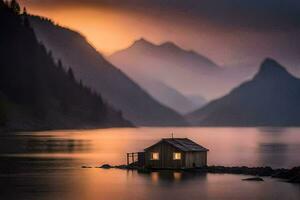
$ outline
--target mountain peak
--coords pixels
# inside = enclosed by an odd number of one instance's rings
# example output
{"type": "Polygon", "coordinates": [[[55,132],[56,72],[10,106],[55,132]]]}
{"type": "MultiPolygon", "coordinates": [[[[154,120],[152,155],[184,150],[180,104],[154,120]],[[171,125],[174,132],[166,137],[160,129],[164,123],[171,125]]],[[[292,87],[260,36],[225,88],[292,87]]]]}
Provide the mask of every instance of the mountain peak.
{"type": "Polygon", "coordinates": [[[166,42],[165,42],[159,45],[161,47],[169,48],[173,48],[182,49],[179,47],[175,44],[172,42],[168,41],[166,42]]]}
{"type": "Polygon", "coordinates": [[[266,58],[262,63],[260,68],[258,72],[255,77],[256,78],[273,78],[286,76],[290,77],[292,76],[283,66],[273,59],[269,58],[266,58]]]}
{"type": "Polygon", "coordinates": [[[280,64],[275,60],[271,58],[267,58],[262,62],[261,66],[261,70],[277,70],[284,71],[286,72],[287,70],[280,64]]]}
{"type": "Polygon", "coordinates": [[[132,46],[145,46],[145,45],[149,46],[149,45],[153,46],[153,44],[144,38],[142,36],[141,38],[135,41],[134,42],[132,46]]]}

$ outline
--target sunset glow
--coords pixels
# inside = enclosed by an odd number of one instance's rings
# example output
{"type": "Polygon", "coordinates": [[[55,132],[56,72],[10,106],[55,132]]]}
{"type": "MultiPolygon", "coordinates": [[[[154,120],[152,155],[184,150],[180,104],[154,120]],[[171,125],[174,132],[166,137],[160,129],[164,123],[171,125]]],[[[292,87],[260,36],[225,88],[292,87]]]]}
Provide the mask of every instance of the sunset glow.
{"type": "Polygon", "coordinates": [[[37,15],[42,15],[48,17],[59,24],[59,25],[67,27],[77,31],[84,35],[90,43],[94,46],[100,51],[105,54],[109,54],[115,51],[125,47],[129,46],[132,41],[139,37],[138,33],[130,32],[126,29],[131,23],[135,23],[120,13],[111,10],[103,9],[81,8],[72,7],[67,9],[63,8],[57,9],[51,9],[49,10],[41,8],[34,7],[30,7],[31,12],[37,15]]]}
{"type": "Polygon", "coordinates": [[[299,200],[300,194],[300,103],[300,1],[292,0],[76,0],[0,0],[0,183],[1,187],[0,200],[48,200],[52,199],[75,200],[186,200],[224,200],[228,199],[241,200],[248,199],[267,200],[280,199],[299,200]]]}
{"type": "MultiPolygon", "coordinates": [[[[185,3],[178,1],[170,1],[170,6],[160,5],[159,0],[152,3],[147,1],[137,1],[132,0],[120,1],[116,0],[110,1],[93,1],[95,0],[83,1],[47,1],[21,0],[22,6],[26,6],[30,13],[48,17],[61,25],[71,28],[82,33],[93,46],[103,54],[108,55],[125,48],[129,46],[136,40],[140,38],[145,38],[150,41],[158,44],[167,41],[172,41],[186,49],[192,49],[212,59],[218,64],[222,66],[237,67],[241,66],[246,67],[250,67],[257,66],[266,57],[271,57],[281,60],[283,64],[296,68],[299,57],[296,53],[297,36],[299,32],[292,17],[294,13],[298,13],[296,8],[290,11],[290,17],[283,7],[276,7],[277,4],[268,2],[269,6],[267,12],[260,12],[261,8],[257,5],[250,7],[252,5],[250,1],[244,4],[236,2],[237,6],[232,6],[233,10],[228,11],[226,1],[215,3],[208,1],[199,2],[187,12],[185,7],[181,7],[185,3]],[[274,15],[276,19],[272,19],[270,15],[274,15]],[[256,20],[259,16],[262,20],[256,20]],[[212,11],[220,13],[213,14],[212,11]],[[264,15],[270,11],[269,15],[264,15]],[[285,19],[288,23],[283,23],[285,19]]],[[[188,1],[186,7],[191,6],[193,1],[188,1]]]]}
{"type": "MultiPolygon", "coordinates": [[[[175,22],[170,16],[160,18],[159,16],[151,17],[142,15],[141,13],[124,10],[110,8],[104,7],[106,8],[96,7],[98,8],[73,6],[65,7],[45,7],[37,6],[26,2],[22,4],[28,7],[27,10],[36,15],[45,16],[62,26],[70,28],[83,34],[92,45],[98,50],[105,55],[109,55],[117,51],[128,47],[137,39],[144,38],[157,44],[167,41],[173,41],[187,49],[194,49],[215,59],[222,64],[225,64],[233,54],[228,49],[225,53],[223,50],[213,47],[221,41],[218,31],[203,22],[201,26],[196,26],[195,22],[187,21],[183,18],[175,22]],[[205,28],[208,32],[198,32],[201,28],[205,28]],[[212,31],[215,36],[211,37],[208,31],[212,31]],[[194,38],[198,38],[195,42],[194,38]]],[[[228,34],[227,37],[232,38],[228,34]]],[[[223,32],[222,34],[227,34],[223,32]]]]}

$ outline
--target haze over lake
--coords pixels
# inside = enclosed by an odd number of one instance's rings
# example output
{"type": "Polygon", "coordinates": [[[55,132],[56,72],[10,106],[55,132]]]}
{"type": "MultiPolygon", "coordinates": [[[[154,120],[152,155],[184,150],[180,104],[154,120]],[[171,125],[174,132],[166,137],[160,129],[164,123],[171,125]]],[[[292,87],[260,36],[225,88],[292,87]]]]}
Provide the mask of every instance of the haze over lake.
{"type": "Polygon", "coordinates": [[[81,169],[83,165],[95,167],[107,163],[114,165],[126,163],[126,152],[140,151],[162,138],[171,137],[171,132],[176,137],[187,137],[210,149],[208,156],[208,165],[243,166],[270,166],[276,168],[289,168],[300,164],[300,128],[132,128],[124,129],[103,129],[82,131],[78,130],[70,131],[55,131],[18,133],[1,136],[0,145],[0,164],[1,188],[0,199],[12,199],[16,198],[29,199],[119,199],[180,199],[184,196],[189,199],[298,199],[300,192],[300,186],[287,183],[276,179],[266,178],[264,182],[245,182],[240,180],[249,176],[240,175],[198,174],[165,171],[146,174],[140,174],[136,171],[130,171],[115,169],[108,170],[95,168],[81,169]]]}
{"type": "Polygon", "coordinates": [[[300,200],[300,75],[300,1],[290,0],[242,0],[92,0],[0,0],[0,200],[300,200]]]}

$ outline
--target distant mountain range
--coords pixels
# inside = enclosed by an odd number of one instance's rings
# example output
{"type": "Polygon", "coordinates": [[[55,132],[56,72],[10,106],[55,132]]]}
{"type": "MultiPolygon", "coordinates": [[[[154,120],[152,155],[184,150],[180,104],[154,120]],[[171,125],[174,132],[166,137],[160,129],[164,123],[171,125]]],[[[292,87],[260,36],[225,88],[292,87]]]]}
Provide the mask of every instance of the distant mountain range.
{"type": "Polygon", "coordinates": [[[270,59],[266,59],[262,64],[258,72],[253,79],[242,84],[233,90],[227,95],[211,102],[204,107],[186,116],[194,125],[209,126],[300,126],[300,80],[292,75],[282,66],[274,60],[270,59]]]}
{"type": "Polygon", "coordinates": [[[218,70],[219,68],[213,61],[208,58],[197,53],[191,50],[187,50],[183,49],[172,42],[165,42],[161,44],[157,45],[150,42],[143,38],[137,40],[128,48],[124,50],[119,51],[113,54],[111,57],[122,57],[122,54],[139,54],[146,57],[149,56],[155,57],[165,61],[169,63],[173,62],[175,69],[177,66],[182,67],[188,66],[189,68],[193,67],[196,69],[200,69],[204,72],[208,73],[214,70],[218,70]],[[178,58],[175,61],[174,58],[178,58]]]}
{"type": "Polygon", "coordinates": [[[73,71],[70,69],[64,69],[61,62],[56,63],[49,52],[45,48],[45,46],[39,43],[29,23],[28,16],[19,14],[16,4],[11,8],[9,7],[0,0],[0,68],[0,130],[35,130],[54,129],[77,128],[125,127],[132,126],[130,122],[124,119],[121,112],[117,111],[104,102],[101,96],[74,79],[73,71]]]}
{"type": "Polygon", "coordinates": [[[75,78],[102,95],[105,101],[118,109],[122,111],[124,117],[138,126],[176,126],[187,125],[184,118],[176,112],[169,108],[160,104],[155,100],[122,72],[111,64],[98,52],[89,44],[85,38],[78,33],[73,31],[56,25],[49,20],[31,16],[30,21],[39,40],[45,45],[48,50],[52,52],[53,57],[57,60],[61,60],[66,67],[70,67],[73,69],[75,78]]]}
{"type": "Polygon", "coordinates": [[[171,42],[166,42],[159,45],[154,44],[144,39],[139,39],[132,44],[129,48],[119,51],[110,56],[109,60],[139,84],[154,97],[166,105],[182,113],[185,113],[200,107],[205,103],[203,99],[207,99],[209,100],[223,95],[235,86],[245,80],[250,73],[247,71],[232,69],[227,69],[220,67],[210,59],[191,50],[185,50],[171,42]],[[201,101],[196,102],[193,107],[188,103],[186,104],[178,103],[183,101],[177,100],[178,104],[168,103],[173,101],[164,93],[155,93],[152,91],[159,90],[159,86],[155,89],[150,81],[163,83],[165,85],[181,94],[180,96],[172,96],[173,99],[181,99],[183,95],[187,100],[184,102],[191,102],[191,96],[202,96],[201,101]],[[160,99],[169,100],[165,102],[160,99]]]}
{"type": "Polygon", "coordinates": [[[0,0],[0,111],[0,130],[7,129],[24,130],[45,129],[110,127],[147,126],[187,126],[186,118],[194,126],[300,126],[300,79],[294,76],[275,60],[268,58],[263,62],[254,76],[248,81],[241,81],[251,74],[246,70],[227,69],[220,67],[209,59],[197,53],[183,49],[171,42],[155,45],[143,39],[138,40],[130,47],[114,54],[109,59],[118,66],[121,70],[112,65],[87,42],[85,38],[78,33],[54,24],[50,20],[18,13],[18,9],[12,9],[0,0]],[[207,103],[202,94],[209,100],[230,90],[235,85],[240,85],[223,96],[207,103]],[[183,113],[190,112],[184,117],[173,110],[183,113]],[[139,87],[130,77],[143,87],[139,87]]]}
{"type": "Polygon", "coordinates": [[[152,96],[156,97],[156,99],[164,105],[165,105],[179,112],[180,113],[185,114],[189,112],[191,112],[197,109],[206,103],[205,99],[201,97],[198,97],[195,101],[191,100],[194,98],[189,99],[175,89],[170,87],[164,83],[154,80],[147,80],[145,77],[142,81],[147,84],[147,92],[152,96]]]}

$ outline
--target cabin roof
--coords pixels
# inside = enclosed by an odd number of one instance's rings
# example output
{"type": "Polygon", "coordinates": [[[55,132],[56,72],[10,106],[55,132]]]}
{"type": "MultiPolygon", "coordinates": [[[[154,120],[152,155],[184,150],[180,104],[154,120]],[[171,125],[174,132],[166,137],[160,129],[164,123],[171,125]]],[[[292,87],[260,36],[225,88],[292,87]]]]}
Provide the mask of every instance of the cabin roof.
{"type": "Polygon", "coordinates": [[[202,146],[187,138],[163,138],[163,139],[151,146],[145,149],[146,150],[147,150],[156,145],[162,142],[163,142],[167,143],[176,148],[182,151],[187,152],[204,152],[209,151],[208,149],[202,146]]]}

